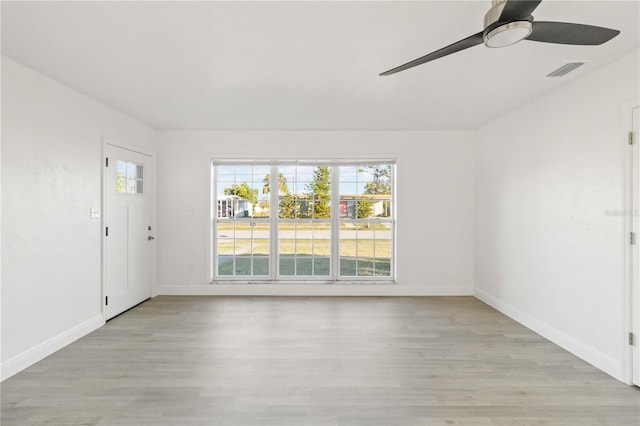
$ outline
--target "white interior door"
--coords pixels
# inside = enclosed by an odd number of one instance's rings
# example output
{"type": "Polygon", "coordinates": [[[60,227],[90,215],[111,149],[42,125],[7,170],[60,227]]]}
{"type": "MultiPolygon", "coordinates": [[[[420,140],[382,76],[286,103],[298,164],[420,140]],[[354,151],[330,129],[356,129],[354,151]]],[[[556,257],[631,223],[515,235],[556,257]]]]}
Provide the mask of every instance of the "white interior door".
{"type": "Polygon", "coordinates": [[[152,296],[152,254],[153,232],[151,222],[151,193],[153,173],[151,156],[107,144],[105,144],[105,179],[104,183],[105,199],[104,241],[105,319],[110,319],[152,296]]]}
{"type": "MultiPolygon", "coordinates": [[[[635,341],[632,347],[633,355],[633,361],[632,370],[633,382],[636,386],[640,386],[640,346],[640,302],[640,242],[636,242],[632,247],[633,260],[632,265],[632,331],[635,341]]],[[[640,219],[639,215],[640,207],[640,107],[637,107],[632,110],[632,135],[634,143],[633,147],[632,164],[632,204],[633,208],[632,221],[632,231],[636,236],[640,236],[640,219]]]]}

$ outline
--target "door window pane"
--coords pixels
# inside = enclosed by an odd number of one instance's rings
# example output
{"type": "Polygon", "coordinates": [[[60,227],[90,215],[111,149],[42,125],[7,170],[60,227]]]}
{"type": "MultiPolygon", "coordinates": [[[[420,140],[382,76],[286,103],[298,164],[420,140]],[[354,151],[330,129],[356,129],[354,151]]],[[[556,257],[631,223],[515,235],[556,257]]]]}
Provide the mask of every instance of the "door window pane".
{"type": "Polygon", "coordinates": [[[144,194],[143,174],[144,166],[130,162],[120,160],[116,160],[116,192],[120,194],[144,194]]]}

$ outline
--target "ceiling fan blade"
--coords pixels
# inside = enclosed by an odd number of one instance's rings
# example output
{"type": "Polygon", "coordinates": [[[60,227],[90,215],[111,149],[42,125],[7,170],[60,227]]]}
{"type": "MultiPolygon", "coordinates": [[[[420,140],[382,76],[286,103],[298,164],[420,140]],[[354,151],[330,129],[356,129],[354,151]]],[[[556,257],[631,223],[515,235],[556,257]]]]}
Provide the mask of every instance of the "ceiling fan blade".
{"type": "Polygon", "coordinates": [[[527,40],[550,43],[574,45],[600,45],[610,40],[619,34],[620,31],[612,29],[581,24],[558,22],[554,22],[534,21],[532,33],[527,38],[527,40]]]}
{"type": "Polygon", "coordinates": [[[483,32],[478,33],[457,42],[433,52],[412,61],[379,74],[381,76],[387,76],[422,64],[457,52],[483,43],[483,32]]]}
{"type": "Polygon", "coordinates": [[[529,17],[541,2],[541,0],[507,0],[498,20],[501,22],[509,22],[529,17]]]}

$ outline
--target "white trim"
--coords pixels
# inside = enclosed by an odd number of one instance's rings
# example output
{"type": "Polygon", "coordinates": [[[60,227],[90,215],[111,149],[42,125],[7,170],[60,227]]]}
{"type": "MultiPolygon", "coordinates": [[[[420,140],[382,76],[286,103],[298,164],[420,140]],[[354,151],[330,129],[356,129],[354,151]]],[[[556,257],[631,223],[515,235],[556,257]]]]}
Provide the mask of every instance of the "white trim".
{"type": "Polygon", "coordinates": [[[295,284],[289,283],[267,284],[244,284],[235,283],[231,284],[175,285],[160,286],[158,290],[159,295],[199,295],[258,296],[473,296],[473,286],[444,285],[424,287],[377,283],[373,284],[365,284],[361,283],[353,284],[346,283],[324,284],[295,284]]]}
{"type": "Polygon", "coordinates": [[[150,157],[154,156],[145,152],[140,151],[140,148],[134,145],[126,144],[121,143],[109,138],[105,137],[103,137],[103,142],[105,145],[107,144],[112,146],[130,151],[143,155],[150,157]]]}
{"type": "Polygon", "coordinates": [[[475,297],[516,321],[559,346],[589,363],[620,381],[624,381],[624,366],[619,362],[561,331],[542,321],[479,289],[475,288],[475,297]]]}
{"type": "Polygon", "coordinates": [[[223,154],[219,153],[210,155],[212,165],[225,164],[237,164],[248,165],[252,164],[269,165],[291,165],[293,164],[306,165],[312,164],[317,165],[318,161],[327,161],[339,165],[367,165],[397,163],[398,159],[398,154],[382,154],[360,153],[356,155],[348,154],[337,156],[335,154],[323,152],[314,154],[301,155],[294,153],[289,152],[280,154],[264,155],[257,159],[254,153],[232,154],[223,154]]]}
{"type": "Polygon", "coordinates": [[[628,213],[622,215],[623,227],[622,241],[624,254],[623,312],[623,333],[621,340],[623,359],[623,376],[620,380],[628,384],[633,384],[633,347],[628,344],[628,334],[633,331],[637,336],[640,331],[635,329],[638,325],[634,323],[634,315],[635,309],[633,295],[640,288],[640,284],[634,276],[634,270],[640,266],[634,262],[636,250],[629,243],[629,233],[635,230],[633,211],[637,208],[638,200],[634,200],[634,195],[640,194],[640,187],[634,190],[634,185],[640,185],[638,170],[634,172],[632,165],[638,153],[638,145],[629,146],[628,133],[633,126],[632,115],[632,110],[640,105],[640,97],[619,104],[619,139],[623,146],[622,150],[623,180],[623,212],[628,213]]]}
{"type": "Polygon", "coordinates": [[[2,363],[0,376],[3,381],[77,340],[103,326],[105,322],[102,314],[99,314],[80,324],[22,353],[3,363],[2,363]]]}
{"type": "MultiPolygon", "coordinates": [[[[374,156],[356,160],[346,157],[338,159],[331,157],[324,158],[316,156],[304,157],[297,155],[293,160],[281,156],[258,159],[251,157],[244,159],[238,157],[212,156],[209,160],[210,173],[209,240],[207,246],[209,269],[208,274],[210,284],[222,284],[235,281],[244,282],[248,280],[269,283],[294,283],[302,281],[339,283],[348,284],[352,281],[366,282],[370,281],[381,282],[395,282],[397,271],[397,210],[396,180],[397,172],[397,157],[390,159],[374,156]],[[331,215],[329,221],[317,219],[280,219],[278,215],[270,215],[268,220],[270,240],[269,275],[262,276],[244,275],[218,275],[218,261],[216,253],[217,230],[219,221],[217,204],[221,196],[217,191],[217,166],[270,166],[271,186],[279,177],[279,165],[291,165],[326,166],[330,167],[331,195],[330,199],[331,215]],[[339,266],[340,225],[343,221],[339,214],[340,208],[340,167],[352,165],[391,165],[391,183],[393,190],[391,196],[393,217],[381,219],[375,218],[348,220],[355,223],[369,220],[391,224],[392,257],[388,276],[341,276],[339,266]],[[314,276],[280,275],[279,264],[280,255],[278,250],[279,226],[283,222],[317,222],[330,224],[331,239],[330,276],[314,276]]],[[[278,192],[270,191],[270,207],[278,206],[278,192]]],[[[238,221],[246,224],[246,219],[238,221]]],[[[236,219],[229,218],[232,223],[236,219]]]]}

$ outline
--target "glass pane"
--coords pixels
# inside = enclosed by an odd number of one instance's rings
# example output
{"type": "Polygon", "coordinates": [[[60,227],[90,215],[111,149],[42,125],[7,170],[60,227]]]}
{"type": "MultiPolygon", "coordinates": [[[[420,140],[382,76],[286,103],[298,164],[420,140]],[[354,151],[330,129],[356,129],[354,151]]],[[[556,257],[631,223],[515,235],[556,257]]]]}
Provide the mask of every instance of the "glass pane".
{"type": "Polygon", "coordinates": [[[224,165],[220,165],[215,167],[218,180],[219,181],[223,180],[228,181],[233,181],[233,179],[235,172],[235,168],[234,166],[224,165]]]}
{"type": "Polygon", "coordinates": [[[312,271],[312,267],[313,261],[311,257],[307,255],[301,256],[296,256],[296,276],[309,276],[313,275],[312,271]]]}
{"type": "Polygon", "coordinates": [[[340,207],[341,217],[357,218],[380,217],[390,217],[392,202],[392,165],[373,165],[369,166],[341,166],[340,171],[340,207]]]}
{"type": "Polygon", "coordinates": [[[270,203],[268,194],[259,198],[259,199],[253,210],[253,216],[260,218],[268,218],[270,215],[270,203]]]}
{"type": "Polygon", "coordinates": [[[291,276],[295,274],[295,257],[287,255],[281,255],[279,258],[279,274],[285,276],[291,276]]]}
{"type": "Polygon", "coordinates": [[[390,259],[383,260],[377,259],[376,258],[375,269],[375,275],[378,276],[390,276],[391,274],[390,259]]]}
{"type": "Polygon", "coordinates": [[[217,245],[216,249],[219,256],[231,256],[233,255],[234,247],[233,242],[229,240],[225,239],[218,239],[217,245]]]}
{"type": "Polygon", "coordinates": [[[279,217],[282,219],[292,219],[298,216],[300,211],[300,207],[296,197],[290,194],[279,196],[279,217]]]}
{"type": "Polygon", "coordinates": [[[135,179],[136,177],[136,165],[133,163],[127,162],[126,165],[127,170],[126,173],[127,177],[131,179],[135,179]]]}
{"type": "Polygon", "coordinates": [[[312,210],[311,201],[308,197],[303,195],[296,198],[297,206],[297,213],[296,217],[298,218],[311,219],[313,214],[312,210]]]}
{"type": "Polygon", "coordinates": [[[330,239],[315,239],[314,242],[313,254],[317,257],[320,256],[330,256],[331,248],[331,243],[330,239]]]}
{"type": "Polygon", "coordinates": [[[391,258],[391,230],[377,230],[376,233],[375,248],[376,258],[381,259],[385,258],[387,259],[391,258]]]}
{"type": "MultiPolygon", "coordinates": [[[[312,236],[312,231],[310,227],[301,227],[300,224],[297,228],[297,237],[295,241],[295,245],[296,255],[299,257],[303,256],[306,257],[311,257],[313,253],[313,246],[314,242],[312,236]]],[[[309,223],[304,225],[310,225],[309,223]]]]}
{"type": "Polygon", "coordinates": [[[138,165],[136,166],[137,178],[139,179],[143,179],[143,167],[142,165],[138,165]]]}
{"type": "Polygon", "coordinates": [[[235,166],[216,166],[216,187],[217,209],[219,217],[249,218],[256,217],[269,217],[269,191],[269,174],[270,166],[264,165],[239,165],[235,166]]]}
{"type": "Polygon", "coordinates": [[[353,166],[344,166],[340,167],[340,182],[354,182],[356,181],[357,173],[357,168],[353,166]]]}
{"type": "Polygon", "coordinates": [[[381,202],[381,213],[376,213],[376,216],[388,218],[392,216],[392,203],[391,198],[385,197],[380,200],[381,202]]]}
{"type": "Polygon", "coordinates": [[[117,193],[125,193],[126,191],[126,187],[125,182],[126,178],[122,177],[118,177],[117,180],[116,185],[116,189],[117,193]]]}
{"type": "Polygon", "coordinates": [[[235,275],[251,275],[251,257],[247,256],[235,256],[235,275]]]}
{"type": "Polygon", "coordinates": [[[126,177],[126,164],[124,161],[120,160],[118,160],[116,166],[116,172],[118,177],[126,177]]]}
{"type": "Polygon", "coordinates": [[[280,239],[279,244],[279,253],[282,254],[286,255],[287,254],[291,254],[291,255],[295,254],[295,240],[291,239],[280,239]]]}
{"type": "Polygon", "coordinates": [[[225,255],[218,255],[218,275],[233,275],[233,256],[225,255]]]}
{"type": "Polygon", "coordinates": [[[357,265],[357,261],[355,257],[340,257],[340,276],[356,276],[357,265]]]}
{"type": "Polygon", "coordinates": [[[381,229],[376,231],[375,250],[376,255],[375,264],[375,276],[390,276],[391,268],[391,252],[392,248],[391,241],[391,234],[390,225],[384,226],[380,226],[381,229]]]}
{"type": "Polygon", "coordinates": [[[339,245],[340,257],[339,261],[340,267],[340,275],[345,276],[355,276],[357,269],[357,262],[356,245],[357,231],[350,228],[340,229],[340,240],[339,245]]]}
{"type": "Polygon", "coordinates": [[[355,203],[356,217],[360,219],[371,218],[374,214],[374,206],[377,206],[378,202],[370,197],[358,197],[355,203]]]}
{"type": "MultiPolygon", "coordinates": [[[[326,263],[328,268],[331,251],[331,223],[315,223],[313,231],[313,254],[316,260],[322,265],[326,263]],[[320,261],[320,259],[325,259],[328,263],[324,261],[320,261]]],[[[315,275],[328,275],[328,270],[323,266],[320,272],[314,268],[315,275]]]]}
{"type": "Polygon", "coordinates": [[[357,267],[357,276],[374,276],[374,266],[373,258],[367,257],[365,258],[358,258],[357,267]]]}
{"type": "Polygon", "coordinates": [[[374,243],[372,239],[372,231],[358,231],[357,254],[358,259],[357,266],[357,276],[371,276],[375,273],[373,272],[374,252],[374,243]]]}
{"type": "Polygon", "coordinates": [[[314,276],[330,276],[330,256],[324,256],[318,257],[317,255],[314,259],[314,276]]]}
{"type": "Polygon", "coordinates": [[[324,195],[320,197],[314,197],[311,201],[312,205],[311,211],[313,219],[326,219],[331,218],[331,207],[330,196],[324,195]]]}
{"type": "Polygon", "coordinates": [[[134,179],[128,179],[127,177],[126,182],[126,192],[130,194],[135,194],[137,189],[136,180],[134,179]]]}
{"type": "Polygon", "coordinates": [[[136,183],[136,193],[139,194],[143,194],[143,181],[141,180],[137,180],[136,183]]]}
{"type": "Polygon", "coordinates": [[[269,239],[254,239],[253,242],[253,254],[256,255],[268,256],[269,254],[269,239]]]}
{"type": "MultiPolygon", "coordinates": [[[[235,255],[247,255],[251,254],[252,250],[252,240],[250,239],[241,239],[236,237],[235,242],[234,240],[235,255]]],[[[238,233],[240,232],[236,231],[236,235],[240,234],[238,233]]]]}
{"type": "Polygon", "coordinates": [[[269,275],[269,260],[268,256],[257,255],[259,256],[254,256],[253,261],[253,275],[269,275]]]}
{"type": "Polygon", "coordinates": [[[232,222],[222,221],[217,223],[217,232],[218,238],[231,238],[233,237],[234,229],[234,223],[232,222]]]}

